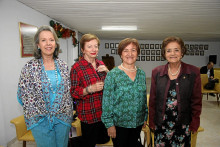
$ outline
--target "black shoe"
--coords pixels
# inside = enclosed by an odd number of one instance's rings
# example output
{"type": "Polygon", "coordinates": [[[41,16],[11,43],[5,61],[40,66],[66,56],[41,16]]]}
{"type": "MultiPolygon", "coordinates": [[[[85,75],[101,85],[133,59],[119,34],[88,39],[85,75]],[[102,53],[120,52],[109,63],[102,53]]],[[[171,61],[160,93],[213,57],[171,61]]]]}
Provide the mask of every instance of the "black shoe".
{"type": "Polygon", "coordinates": [[[215,94],[213,93],[208,94],[212,96],[215,97],[215,94]]]}

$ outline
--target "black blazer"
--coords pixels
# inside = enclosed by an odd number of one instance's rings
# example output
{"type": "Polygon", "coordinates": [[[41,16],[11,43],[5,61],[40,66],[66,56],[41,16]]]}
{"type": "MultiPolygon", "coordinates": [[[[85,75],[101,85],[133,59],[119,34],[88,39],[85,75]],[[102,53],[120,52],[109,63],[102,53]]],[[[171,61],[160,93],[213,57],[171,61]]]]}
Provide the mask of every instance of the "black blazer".
{"type": "MultiPolygon", "coordinates": [[[[207,66],[203,66],[202,68],[201,66],[200,73],[201,74],[207,74],[207,70],[208,72],[207,66]]],[[[214,69],[212,67],[210,70],[210,76],[213,76],[214,78],[214,69]]]]}

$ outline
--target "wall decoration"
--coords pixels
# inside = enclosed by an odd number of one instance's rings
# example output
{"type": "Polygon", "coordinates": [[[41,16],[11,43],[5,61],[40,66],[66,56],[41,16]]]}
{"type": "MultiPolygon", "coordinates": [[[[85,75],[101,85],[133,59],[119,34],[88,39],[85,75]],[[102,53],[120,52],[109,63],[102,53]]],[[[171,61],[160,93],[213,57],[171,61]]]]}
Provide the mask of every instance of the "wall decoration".
{"type": "Polygon", "coordinates": [[[160,61],[161,57],[160,56],[156,56],[156,61],[160,61]]]}
{"type": "Polygon", "coordinates": [[[208,50],[208,45],[204,45],[204,50],[208,50]]]}
{"type": "Polygon", "coordinates": [[[195,53],[196,56],[199,56],[200,54],[199,50],[196,50],[195,53]]]}
{"type": "Polygon", "coordinates": [[[198,44],[197,43],[194,47],[195,50],[198,50],[199,48],[198,44]]]}
{"type": "Polygon", "coordinates": [[[194,50],[194,45],[190,45],[190,49],[191,51],[194,50]]]}
{"type": "Polygon", "coordinates": [[[115,48],[118,48],[119,43],[115,43],[115,48]]]}
{"type": "Polygon", "coordinates": [[[155,50],[151,50],[151,55],[155,55],[155,50]]]}
{"type": "Polygon", "coordinates": [[[140,44],[140,48],[143,49],[144,49],[144,44],[140,44]]]}
{"type": "Polygon", "coordinates": [[[109,47],[109,43],[105,43],[105,48],[108,49],[109,47]]]}
{"type": "Polygon", "coordinates": [[[141,50],[141,55],[145,55],[145,50],[141,50]]]}
{"type": "Polygon", "coordinates": [[[146,56],[146,61],[150,61],[150,56],[146,56]]]}
{"type": "Polygon", "coordinates": [[[161,61],[165,61],[164,57],[162,55],[161,57],[161,61]]]}
{"type": "Polygon", "coordinates": [[[190,56],[194,56],[194,51],[190,51],[190,56]]]}
{"type": "Polygon", "coordinates": [[[203,50],[203,45],[199,45],[199,50],[203,50]]]}
{"type": "Polygon", "coordinates": [[[32,25],[27,24],[20,22],[19,23],[20,40],[20,44],[21,52],[21,57],[29,57],[33,56],[34,42],[34,36],[37,31],[37,27],[32,25]]]}
{"type": "Polygon", "coordinates": [[[145,44],[145,49],[149,49],[149,44],[145,44]]]}
{"type": "Polygon", "coordinates": [[[118,54],[118,49],[115,49],[115,54],[118,54]]]}
{"type": "Polygon", "coordinates": [[[140,61],[140,56],[138,56],[136,60],[136,61],[140,61]]]}
{"type": "Polygon", "coordinates": [[[155,61],[155,56],[151,56],[151,61],[155,61]]]}
{"type": "Polygon", "coordinates": [[[111,49],[111,54],[115,54],[115,49],[111,49]]]}
{"type": "Polygon", "coordinates": [[[114,43],[110,43],[110,48],[114,48],[114,43]]]}
{"type": "Polygon", "coordinates": [[[200,51],[200,56],[204,56],[204,51],[200,51]]]}
{"type": "Polygon", "coordinates": [[[162,50],[156,50],[156,55],[160,55],[160,51],[162,50]]]}
{"type": "Polygon", "coordinates": [[[145,56],[141,56],[141,61],[145,61],[145,56]]]}
{"type": "Polygon", "coordinates": [[[150,49],[154,49],[154,44],[150,44],[150,49]]]}
{"type": "Polygon", "coordinates": [[[50,22],[50,26],[53,27],[56,33],[58,38],[67,38],[72,37],[72,43],[74,46],[75,48],[78,43],[77,39],[75,38],[76,34],[76,32],[67,28],[65,28],[61,25],[59,25],[61,24],[57,22],[55,23],[52,19],[50,22]]]}
{"type": "Polygon", "coordinates": [[[185,48],[188,49],[189,49],[189,44],[185,44],[185,48]]]}
{"type": "Polygon", "coordinates": [[[160,44],[160,49],[162,49],[162,44],[160,44]]]}
{"type": "Polygon", "coordinates": [[[146,52],[146,55],[150,55],[150,50],[146,50],[145,54],[146,52]]]}
{"type": "Polygon", "coordinates": [[[159,49],[159,44],[155,44],[155,49],[159,49]]]}

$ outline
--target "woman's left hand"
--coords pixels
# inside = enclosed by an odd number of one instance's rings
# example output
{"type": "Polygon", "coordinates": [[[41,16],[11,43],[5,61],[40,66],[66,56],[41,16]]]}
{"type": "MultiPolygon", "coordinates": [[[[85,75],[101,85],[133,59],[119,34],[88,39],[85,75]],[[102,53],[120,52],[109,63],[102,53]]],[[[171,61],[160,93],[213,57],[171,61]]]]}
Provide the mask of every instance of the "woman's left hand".
{"type": "Polygon", "coordinates": [[[109,72],[108,68],[104,65],[100,65],[97,69],[98,72],[103,72],[104,70],[107,74],[108,70],[109,72]]]}

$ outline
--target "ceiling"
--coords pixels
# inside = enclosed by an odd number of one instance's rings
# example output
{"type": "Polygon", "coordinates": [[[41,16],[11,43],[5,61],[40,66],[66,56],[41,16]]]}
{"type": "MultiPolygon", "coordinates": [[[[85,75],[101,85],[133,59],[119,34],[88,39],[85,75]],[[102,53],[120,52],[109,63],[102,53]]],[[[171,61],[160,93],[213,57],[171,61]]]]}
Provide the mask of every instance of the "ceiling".
{"type": "Polygon", "coordinates": [[[60,23],[72,29],[75,29],[82,33],[94,33],[101,39],[122,39],[128,37],[133,37],[142,40],[162,40],[166,37],[175,35],[180,37],[186,41],[220,41],[220,0],[17,0],[20,2],[50,17],[60,23]],[[104,31],[100,29],[104,25],[136,25],[138,30],[134,31],[104,31]]]}

